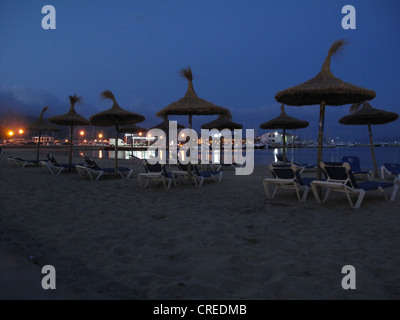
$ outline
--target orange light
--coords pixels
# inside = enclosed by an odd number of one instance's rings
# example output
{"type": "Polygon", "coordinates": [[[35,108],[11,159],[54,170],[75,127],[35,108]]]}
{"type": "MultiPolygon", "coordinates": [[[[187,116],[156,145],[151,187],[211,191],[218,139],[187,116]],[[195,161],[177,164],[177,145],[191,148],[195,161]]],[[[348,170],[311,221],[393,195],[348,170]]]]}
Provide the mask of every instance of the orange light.
{"type": "Polygon", "coordinates": [[[19,134],[23,134],[24,132],[24,130],[23,129],[19,129],[19,134]]]}
{"type": "Polygon", "coordinates": [[[99,133],[101,134],[98,135],[101,140],[103,138],[103,134],[99,133]]]}
{"type": "Polygon", "coordinates": [[[80,135],[83,136],[85,134],[84,131],[80,131],[80,135]]]}
{"type": "Polygon", "coordinates": [[[139,136],[142,136],[142,132],[139,132],[139,136]]]}
{"type": "Polygon", "coordinates": [[[14,132],[13,131],[9,131],[8,134],[10,137],[14,135],[14,132]]]}

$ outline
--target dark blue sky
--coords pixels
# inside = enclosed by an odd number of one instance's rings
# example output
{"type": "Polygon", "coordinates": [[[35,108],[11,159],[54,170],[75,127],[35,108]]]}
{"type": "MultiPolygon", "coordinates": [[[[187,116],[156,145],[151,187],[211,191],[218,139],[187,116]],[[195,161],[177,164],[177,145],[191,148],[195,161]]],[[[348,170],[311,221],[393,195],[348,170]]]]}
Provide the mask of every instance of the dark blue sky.
{"type": "MultiPolygon", "coordinates": [[[[167,1],[141,0],[98,0],[94,1],[18,0],[10,1],[0,0],[0,33],[2,44],[0,51],[0,106],[3,112],[9,110],[20,111],[26,114],[38,115],[44,106],[49,106],[47,117],[66,113],[69,107],[68,96],[76,93],[85,101],[75,109],[86,118],[110,107],[110,102],[101,100],[98,95],[105,89],[112,90],[122,108],[142,114],[147,118],[140,126],[149,127],[161,121],[154,114],[170,103],[181,98],[186,93],[187,81],[179,76],[179,69],[190,65],[194,75],[194,87],[199,97],[230,109],[233,115],[233,120],[256,130],[256,134],[266,133],[258,125],[279,115],[280,105],[274,99],[276,92],[301,83],[315,76],[319,71],[329,48],[334,41],[345,38],[348,42],[341,54],[333,58],[331,68],[334,75],[343,80],[376,91],[377,97],[369,103],[374,107],[399,113],[400,53],[400,2],[391,0],[370,0],[356,1],[324,0],[241,1],[229,0],[171,0],[167,1]],[[56,8],[56,30],[43,30],[41,24],[43,16],[40,9],[48,3],[56,8]],[[356,8],[356,30],[344,30],[341,25],[343,6],[349,4],[356,8]]],[[[367,140],[367,127],[341,126],[337,120],[347,114],[349,105],[338,107],[326,107],[326,132],[330,138],[367,140]]],[[[286,111],[291,116],[310,121],[310,127],[296,132],[302,138],[316,138],[319,106],[293,107],[287,106],[286,111]]],[[[375,140],[400,140],[400,119],[391,124],[373,127],[375,140]]],[[[199,128],[201,124],[213,120],[214,116],[194,118],[194,127],[199,128]]],[[[187,117],[173,117],[183,124],[187,124],[187,117]]]]}

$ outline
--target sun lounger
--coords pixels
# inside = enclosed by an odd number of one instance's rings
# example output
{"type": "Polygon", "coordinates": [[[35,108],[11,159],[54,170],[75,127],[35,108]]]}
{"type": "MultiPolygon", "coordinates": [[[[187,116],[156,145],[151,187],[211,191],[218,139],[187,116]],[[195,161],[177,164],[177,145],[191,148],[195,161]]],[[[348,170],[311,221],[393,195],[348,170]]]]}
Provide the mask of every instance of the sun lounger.
{"type": "Polygon", "coordinates": [[[12,156],[7,158],[8,163],[12,166],[15,167],[19,168],[23,168],[27,166],[36,166],[37,163],[36,160],[28,160],[17,157],[12,156]]]}
{"type": "Polygon", "coordinates": [[[361,169],[360,160],[357,156],[345,156],[340,160],[343,162],[349,163],[350,166],[353,173],[353,174],[360,175],[366,175],[369,181],[373,180],[373,171],[371,170],[363,170],[361,169]]]}
{"type": "Polygon", "coordinates": [[[391,175],[400,176],[400,163],[384,163],[384,164],[381,168],[381,175],[382,179],[386,179],[387,177],[391,175]]]}
{"type": "Polygon", "coordinates": [[[71,166],[68,164],[59,164],[51,153],[47,153],[47,155],[48,161],[40,161],[39,163],[44,169],[49,171],[52,175],[58,175],[66,169],[75,169],[76,165],[75,164],[71,164],[71,166]]]}
{"type": "Polygon", "coordinates": [[[263,181],[264,188],[268,199],[273,199],[276,193],[279,188],[286,189],[295,190],[297,197],[300,202],[304,202],[310,189],[310,183],[315,179],[309,178],[302,178],[300,174],[302,170],[300,169],[302,168],[294,164],[289,164],[275,163],[268,166],[274,178],[265,178],[263,181]],[[273,185],[275,187],[271,195],[270,191],[270,185],[273,185]],[[303,195],[300,193],[303,192],[303,195]]]}
{"type": "Polygon", "coordinates": [[[155,181],[159,181],[163,183],[164,187],[168,190],[170,187],[173,181],[175,185],[174,177],[171,173],[167,171],[165,167],[158,163],[152,165],[146,162],[143,164],[146,172],[144,173],[139,173],[138,176],[139,183],[142,187],[146,188],[150,180],[155,181]],[[143,180],[145,180],[144,184],[143,180]]]}
{"type": "MultiPolygon", "coordinates": [[[[78,173],[82,176],[87,176],[92,180],[99,180],[104,174],[108,174],[110,175],[115,174],[115,169],[113,168],[103,168],[99,166],[98,165],[93,159],[89,157],[85,157],[85,165],[76,165],[76,169],[78,173]]],[[[126,167],[118,167],[117,170],[118,173],[122,178],[127,179],[132,175],[133,171],[133,169],[126,167]]]]}
{"type": "Polygon", "coordinates": [[[222,178],[222,172],[219,166],[218,170],[203,170],[205,169],[200,166],[202,165],[193,165],[192,164],[193,168],[192,176],[194,180],[196,186],[201,187],[205,179],[206,180],[212,180],[216,181],[221,182],[222,178]]]}
{"type": "Polygon", "coordinates": [[[341,192],[345,193],[351,208],[355,209],[359,208],[367,191],[381,191],[384,195],[385,199],[389,199],[383,189],[393,187],[392,194],[390,200],[394,201],[400,184],[400,180],[397,176],[393,183],[385,182],[377,182],[373,181],[357,182],[349,164],[344,162],[321,162],[320,164],[322,169],[327,177],[327,181],[313,181],[311,185],[315,198],[318,203],[322,203],[326,201],[331,191],[341,192]],[[317,187],[320,187],[326,191],[325,196],[322,201],[321,201],[317,187]],[[357,199],[354,205],[351,196],[353,194],[357,195],[357,199]]]}

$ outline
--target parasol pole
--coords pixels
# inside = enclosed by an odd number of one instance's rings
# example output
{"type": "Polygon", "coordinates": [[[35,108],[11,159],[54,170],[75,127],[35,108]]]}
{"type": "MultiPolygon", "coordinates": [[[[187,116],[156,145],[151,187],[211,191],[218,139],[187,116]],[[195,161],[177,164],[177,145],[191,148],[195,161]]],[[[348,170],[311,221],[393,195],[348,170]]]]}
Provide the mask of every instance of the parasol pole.
{"type": "Polygon", "coordinates": [[[286,158],[286,140],[285,142],[286,138],[285,140],[286,134],[286,130],[287,129],[283,128],[283,159],[285,164],[287,163],[286,158]]]}
{"type": "Polygon", "coordinates": [[[73,126],[71,123],[70,128],[70,133],[69,150],[69,171],[72,171],[72,167],[71,169],[72,163],[72,142],[73,130],[73,126]]]}
{"type": "MultiPolygon", "coordinates": [[[[187,177],[188,175],[189,185],[191,182],[191,172],[192,168],[191,167],[191,163],[189,159],[187,170],[188,170],[187,177]]],[[[192,114],[189,114],[189,129],[192,129],[192,114]]],[[[189,152],[191,152],[190,149],[189,152]]]]}
{"type": "Polygon", "coordinates": [[[39,163],[39,152],[40,142],[41,134],[41,130],[39,130],[38,135],[38,139],[37,150],[37,154],[36,165],[40,164],[39,163]]]}
{"type": "Polygon", "coordinates": [[[116,120],[115,128],[116,128],[115,145],[115,152],[114,167],[114,171],[115,175],[117,175],[118,169],[117,163],[118,151],[118,120],[116,120]]]}
{"type": "Polygon", "coordinates": [[[371,154],[374,168],[374,176],[377,177],[378,177],[378,172],[376,159],[374,150],[374,146],[372,134],[371,124],[368,124],[369,138],[370,146],[371,150],[371,154]]]}
{"type": "Polygon", "coordinates": [[[324,124],[325,116],[325,101],[322,101],[320,105],[319,123],[318,140],[317,164],[317,180],[321,180],[322,176],[322,170],[320,166],[320,162],[322,162],[323,141],[324,124]]]}

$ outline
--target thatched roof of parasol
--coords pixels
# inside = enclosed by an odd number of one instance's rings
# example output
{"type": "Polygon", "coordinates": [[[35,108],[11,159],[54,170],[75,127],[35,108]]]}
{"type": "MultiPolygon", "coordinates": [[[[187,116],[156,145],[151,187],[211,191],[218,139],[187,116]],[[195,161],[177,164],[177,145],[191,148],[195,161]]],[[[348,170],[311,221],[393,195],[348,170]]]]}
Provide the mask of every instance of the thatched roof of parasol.
{"type": "Polygon", "coordinates": [[[195,92],[193,85],[193,76],[190,67],[186,69],[182,69],[180,74],[188,80],[188,88],[185,96],[177,101],[170,104],[157,113],[156,115],[160,117],[162,116],[175,115],[207,115],[222,114],[226,114],[230,116],[230,111],[227,109],[216,105],[203,99],[199,98],[195,92]]]}
{"type": "Polygon", "coordinates": [[[360,109],[361,103],[354,104],[349,108],[352,113],[343,117],[339,121],[339,123],[349,125],[369,125],[367,124],[375,125],[384,124],[392,122],[398,119],[399,115],[394,112],[390,112],[379,109],[374,108],[368,103],[364,101],[360,109]]]}
{"type": "MultiPolygon", "coordinates": [[[[160,129],[164,131],[168,131],[169,129],[169,123],[168,116],[163,116],[163,118],[164,120],[160,123],[152,127],[151,129],[160,129]]],[[[183,129],[184,127],[183,125],[179,124],[177,124],[177,129],[183,129]]]]}
{"type": "Polygon", "coordinates": [[[343,81],[333,75],[330,69],[331,57],[339,51],[346,42],[343,40],[339,40],[332,45],[324,62],[321,71],[313,78],[301,84],[279,92],[275,95],[275,99],[279,102],[289,105],[295,106],[310,105],[318,105],[324,101],[326,105],[336,106],[364,101],[373,99],[376,95],[374,91],[360,87],[354,85],[343,81]]]}
{"type": "Polygon", "coordinates": [[[48,110],[48,107],[44,107],[42,110],[38,120],[28,125],[28,129],[32,130],[41,131],[59,131],[59,128],[53,124],[48,122],[43,119],[43,116],[44,112],[48,110]]]}
{"type": "Polygon", "coordinates": [[[242,129],[243,127],[242,125],[231,121],[230,117],[226,115],[219,115],[217,119],[210,122],[202,125],[201,128],[204,129],[217,129],[219,130],[228,129],[232,130],[237,129],[242,129]]]}
{"type": "Polygon", "coordinates": [[[284,104],[282,104],[281,107],[281,112],[279,116],[269,121],[262,123],[260,126],[261,129],[298,129],[305,128],[309,125],[308,121],[301,120],[291,117],[287,115],[284,109],[284,104]]]}
{"type": "Polygon", "coordinates": [[[82,116],[77,113],[74,108],[76,103],[77,103],[81,101],[81,97],[77,97],[75,93],[74,96],[69,96],[70,102],[71,104],[70,109],[66,114],[57,116],[54,116],[48,119],[51,122],[60,125],[69,126],[74,125],[90,125],[89,120],[88,120],[82,116]]]}
{"type": "Polygon", "coordinates": [[[95,126],[105,127],[115,125],[126,125],[138,123],[143,121],[146,119],[142,115],[122,109],[118,104],[112,92],[108,90],[106,90],[101,93],[101,97],[104,99],[110,99],[113,103],[112,107],[109,109],[98,113],[90,117],[90,123],[95,126]]]}

